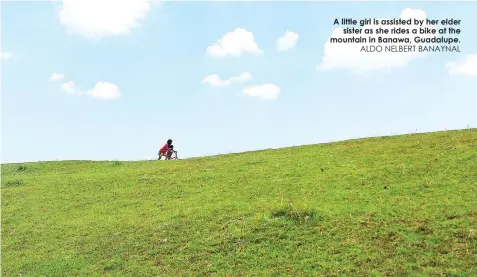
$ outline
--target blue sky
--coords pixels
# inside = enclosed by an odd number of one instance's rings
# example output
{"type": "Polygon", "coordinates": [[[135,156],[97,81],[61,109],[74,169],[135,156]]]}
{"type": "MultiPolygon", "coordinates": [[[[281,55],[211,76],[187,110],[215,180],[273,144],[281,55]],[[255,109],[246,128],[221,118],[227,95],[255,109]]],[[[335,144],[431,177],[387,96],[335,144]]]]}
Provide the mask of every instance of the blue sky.
{"type": "Polygon", "coordinates": [[[365,2],[296,2],[198,2],[150,3],[146,0],[130,1],[122,6],[109,0],[100,5],[90,3],[71,5],[71,0],[60,2],[3,2],[1,9],[1,163],[46,160],[139,160],[157,158],[156,152],[168,138],[172,138],[181,158],[341,140],[350,138],[477,127],[477,64],[475,56],[477,52],[477,2],[365,2]],[[323,61],[326,42],[336,26],[332,25],[335,18],[350,17],[358,19],[366,17],[396,18],[407,8],[422,10],[432,19],[454,18],[462,20],[460,40],[460,53],[434,53],[420,58],[416,53],[390,57],[388,53],[380,53],[378,59],[358,58],[363,54],[352,50],[337,50],[338,56],[347,57],[345,66],[341,67],[325,70],[317,68],[323,61]],[[202,80],[214,74],[225,80],[246,72],[252,76],[218,88],[202,80]],[[241,53],[234,56],[218,57],[206,50],[228,33],[231,39],[221,48],[226,53],[241,53]],[[288,31],[299,35],[295,43],[289,42],[287,51],[278,51],[276,41],[288,31]],[[360,66],[370,66],[378,60],[380,64],[374,70],[358,73],[360,66]],[[247,91],[255,95],[265,93],[274,97],[264,98],[248,95],[247,91]],[[64,77],[53,81],[49,78],[54,72],[64,77]],[[244,30],[236,40],[233,32],[238,29],[244,30]],[[445,66],[454,61],[453,70],[445,66]],[[397,61],[408,61],[403,67],[397,61]],[[253,44],[261,51],[253,51],[253,44]]]}

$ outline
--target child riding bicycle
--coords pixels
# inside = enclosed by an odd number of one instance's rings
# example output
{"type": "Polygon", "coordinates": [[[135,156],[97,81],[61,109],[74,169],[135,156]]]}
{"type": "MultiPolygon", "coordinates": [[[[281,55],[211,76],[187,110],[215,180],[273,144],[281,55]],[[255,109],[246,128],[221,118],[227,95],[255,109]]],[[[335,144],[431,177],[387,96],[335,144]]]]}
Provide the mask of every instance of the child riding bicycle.
{"type": "Polygon", "coordinates": [[[174,150],[174,146],[172,145],[171,144],[168,150],[167,148],[166,155],[166,159],[169,160],[173,159],[177,159],[177,151],[174,150]],[[174,157],[171,156],[174,154],[174,157]]]}
{"type": "Polygon", "coordinates": [[[159,161],[164,155],[166,158],[166,160],[170,160],[172,156],[172,154],[175,154],[177,157],[177,151],[174,151],[174,146],[172,145],[172,141],[170,138],[165,145],[159,150],[159,161]]]}

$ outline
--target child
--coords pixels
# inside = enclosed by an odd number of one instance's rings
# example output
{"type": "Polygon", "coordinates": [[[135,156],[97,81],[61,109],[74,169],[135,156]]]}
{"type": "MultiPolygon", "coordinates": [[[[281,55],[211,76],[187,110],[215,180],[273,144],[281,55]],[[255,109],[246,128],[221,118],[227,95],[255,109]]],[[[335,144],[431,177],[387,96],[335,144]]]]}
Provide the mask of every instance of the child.
{"type": "Polygon", "coordinates": [[[176,151],[174,151],[174,146],[172,144],[168,147],[170,148],[167,150],[167,157],[165,158],[170,159],[171,159],[172,154],[176,151]]]}
{"type": "Polygon", "coordinates": [[[158,155],[159,153],[159,160],[163,157],[161,156],[166,156],[167,149],[172,145],[172,141],[170,138],[165,145],[161,148],[160,149],[158,155]]]}

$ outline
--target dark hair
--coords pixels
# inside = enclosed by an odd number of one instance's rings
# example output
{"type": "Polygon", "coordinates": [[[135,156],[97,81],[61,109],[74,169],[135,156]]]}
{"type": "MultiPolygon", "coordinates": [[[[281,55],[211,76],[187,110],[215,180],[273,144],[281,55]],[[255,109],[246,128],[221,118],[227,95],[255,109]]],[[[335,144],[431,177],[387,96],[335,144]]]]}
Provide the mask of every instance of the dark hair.
{"type": "Polygon", "coordinates": [[[172,145],[170,145],[169,148],[172,149],[175,147],[172,145]]]}
{"type": "Polygon", "coordinates": [[[167,144],[170,144],[168,145],[172,144],[172,140],[170,139],[168,139],[167,142],[167,144]]]}

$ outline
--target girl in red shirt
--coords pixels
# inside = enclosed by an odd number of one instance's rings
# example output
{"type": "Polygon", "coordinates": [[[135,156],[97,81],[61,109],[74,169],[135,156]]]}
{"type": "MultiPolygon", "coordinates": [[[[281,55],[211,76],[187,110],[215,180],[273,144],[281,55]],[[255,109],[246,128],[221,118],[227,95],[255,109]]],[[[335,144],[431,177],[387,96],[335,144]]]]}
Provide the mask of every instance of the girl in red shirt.
{"type": "Polygon", "coordinates": [[[166,156],[167,149],[172,145],[172,141],[170,138],[165,145],[161,148],[160,149],[158,155],[159,153],[159,159],[163,158],[162,157],[162,156],[166,156]]]}

